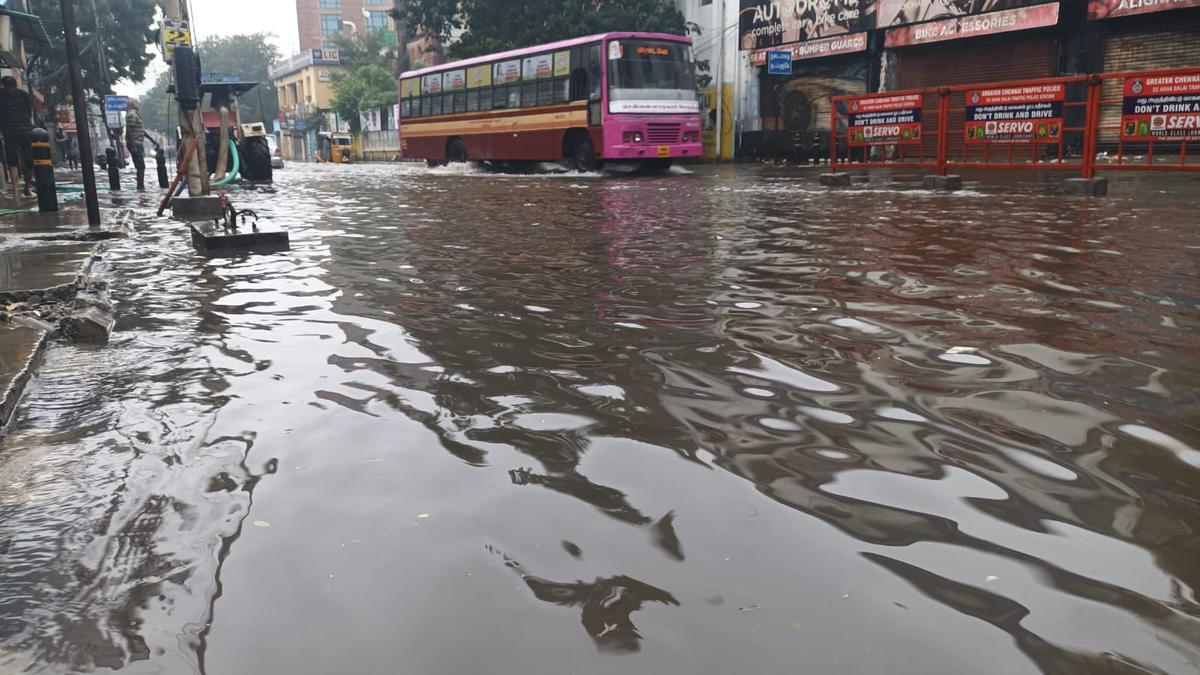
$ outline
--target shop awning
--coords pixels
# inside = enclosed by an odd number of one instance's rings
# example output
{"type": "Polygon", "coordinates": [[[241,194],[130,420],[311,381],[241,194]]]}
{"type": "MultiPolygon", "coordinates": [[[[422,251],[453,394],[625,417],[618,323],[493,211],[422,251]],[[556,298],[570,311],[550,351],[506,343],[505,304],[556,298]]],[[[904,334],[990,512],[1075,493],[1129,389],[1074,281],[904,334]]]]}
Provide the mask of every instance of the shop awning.
{"type": "Polygon", "coordinates": [[[28,43],[33,43],[45,47],[50,47],[50,40],[40,17],[32,14],[23,13],[0,7],[0,14],[10,17],[10,25],[15,38],[20,39],[28,43]]]}

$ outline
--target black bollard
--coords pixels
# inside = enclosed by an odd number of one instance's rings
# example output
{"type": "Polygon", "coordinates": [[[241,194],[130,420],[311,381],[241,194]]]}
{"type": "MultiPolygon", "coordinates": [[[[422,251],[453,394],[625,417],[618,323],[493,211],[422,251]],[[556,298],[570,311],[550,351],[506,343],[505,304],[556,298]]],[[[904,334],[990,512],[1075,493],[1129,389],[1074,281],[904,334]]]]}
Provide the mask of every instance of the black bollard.
{"type": "Polygon", "coordinates": [[[32,156],[34,167],[34,176],[37,188],[39,212],[56,212],[58,208],[52,156],[50,146],[50,136],[47,130],[40,128],[35,128],[32,133],[32,156]]]}
{"type": "Polygon", "coordinates": [[[156,146],[155,153],[155,159],[157,166],[157,175],[160,188],[167,188],[169,184],[165,153],[161,146],[156,146]]]}
{"type": "Polygon", "coordinates": [[[111,191],[119,191],[121,188],[119,170],[115,148],[109,147],[105,151],[110,188],[111,191]]]}

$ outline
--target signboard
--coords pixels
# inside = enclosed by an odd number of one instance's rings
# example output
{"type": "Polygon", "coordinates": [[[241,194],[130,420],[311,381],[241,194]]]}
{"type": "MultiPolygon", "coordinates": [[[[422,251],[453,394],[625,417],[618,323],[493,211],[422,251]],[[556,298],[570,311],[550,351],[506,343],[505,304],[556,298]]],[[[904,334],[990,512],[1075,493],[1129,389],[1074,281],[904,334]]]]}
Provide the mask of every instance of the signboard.
{"type": "Polygon", "coordinates": [[[164,20],[161,32],[161,45],[165,62],[172,63],[175,49],[180,46],[192,47],[190,28],[187,22],[180,21],[164,20]]]}
{"type": "Polygon", "coordinates": [[[864,31],[876,27],[875,0],[741,0],[739,16],[739,45],[741,50],[752,50],[864,31]]]}
{"type": "Polygon", "coordinates": [[[554,53],[553,57],[554,77],[565,77],[570,75],[570,51],[561,51],[554,53]]]}
{"type": "Polygon", "coordinates": [[[327,70],[317,70],[317,78],[318,82],[332,82],[334,79],[334,75],[333,71],[327,70]]]}
{"type": "Polygon", "coordinates": [[[110,110],[106,111],[105,118],[107,127],[111,129],[119,129],[123,126],[122,115],[121,111],[110,110]]]}
{"type": "Polygon", "coordinates": [[[954,0],[878,0],[876,28],[885,28],[920,23],[939,21],[947,19],[1007,11],[1046,3],[1048,0],[976,0],[972,1],[954,0]]]}
{"type": "Polygon", "coordinates": [[[506,84],[520,79],[521,73],[521,60],[512,60],[494,64],[494,71],[493,82],[496,84],[506,84]]]}
{"type": "Polygon", "coordinates": [[[848,129],[850,145],[858,146],[879,145],[916,144],[921,142],[923,95],[918,93],[889,96],[866,97],[850,99],[848,103],[849,111],[848,129]]]}
{"type": "Polygon", "coordinates": [[[115,95],[105,95],[105,110],[108,112],[123,112],[127,110],[128,106],[128,97],[115,95]]]}
{"type": "Polygon", "coordinates": [[[1090,0],[1088,7],[1088,19],[1095,20],[1135,15],[1183,8],[1200,7],[1200,0],[1090,0]]]}
{"type": "Polygon", "coordinates": [[[312,61],[313,65],[340,65],[340,51],[337,49],[312,49],[312,61]]]}
{"type": "Polygon", "coordinates": [[[421,81],[417,78],[409,78],[401,82],[401,98],[413,98],[419,96],[421,92],[421,81]]]}
{"type": "Polygon", "coordinates": [[[490,86],[492,81],[491,76],[491,67],[486,65],[469,68],[467,71],[467,88],[477,88],[490,86]]]}
{"type": "Polygon", "coordinates": [[[1122,141],[1200,141],[1200,74],[1127,78],[1125,83],[1120,137],[1122,141]]]}
{"type": "Polygon", "coordinates": [[[761,66],[767,63],[767,56],[770,51],[785,51],[791,54],[791,60],[803,60],[866,51],[868,42],[866,32],[783,45],[771,50],[758,50],[751,52],[749,59],[751,66],[761,66]]]}
{"type": "Polygon", "coordinates": [[[1063,109],[1066,86],[1059,83],[972,90],[966,93],[966,101],[964,131],[966,143],[1061,143],[1063,122],[1063,109]]]}
{"type": "Polygon", "coordinates": [[[792,74],[792,56],[790,51],[782,50],[772,50],[767,52],[767,71],[769,75],[781,75],[788,76],[792,74]]]}
{"type": "Polygon", "coordinates": [[[1059,3],[1054,3],[959,18],[955,18],[889,29],[885,38],[885,47],[890,48],[1023,30],[1056,25],[1059,17],[1059,3]]]}

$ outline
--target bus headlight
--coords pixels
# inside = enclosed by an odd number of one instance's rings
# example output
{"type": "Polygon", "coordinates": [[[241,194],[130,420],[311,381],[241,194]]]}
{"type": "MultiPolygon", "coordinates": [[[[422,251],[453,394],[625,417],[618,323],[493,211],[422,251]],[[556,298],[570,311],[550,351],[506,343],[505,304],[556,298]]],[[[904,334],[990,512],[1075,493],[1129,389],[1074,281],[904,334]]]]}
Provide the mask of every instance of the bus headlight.
{"type": "Polygon", "coordinates": [[[643,142],[643,135],[641,131],[627,131],[623,133],[623,142],[627,144],[639,144],[643,142]]]}
{"type": "Polygon", "coordinates": [[[683,135],[683,143],[695,143],[700,141],[700,131],[685,131],[683,135]]]}

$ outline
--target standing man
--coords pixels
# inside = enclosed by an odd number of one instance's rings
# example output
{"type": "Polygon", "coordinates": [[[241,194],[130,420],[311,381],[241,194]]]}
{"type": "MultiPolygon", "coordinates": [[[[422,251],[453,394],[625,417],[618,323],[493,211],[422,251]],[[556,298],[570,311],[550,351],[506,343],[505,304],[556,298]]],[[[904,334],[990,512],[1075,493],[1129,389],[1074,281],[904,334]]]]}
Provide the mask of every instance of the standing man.
{"type": "Polygon", "coordinates": [[[25,174],[23,195],[27,197],[32,196],[31,186],[33,165],[32,158],[32,99],[27,92],[18,88],[15,78],[11,76],[4,76],[0,81],[0,130],[4,137],[5,153],[14,199],[18,199],[17,188],[19,172],[23,169],[25,174]]]}
{"type": "Polygon", "coordinates": [[[126,144],[136,170],[137,186],[137,191],[144,191],[145,162],[144,158],[145,152],[144,145],[146,136],[140,116],[140,102],[135,98],[129,98],[126,116],[126,144]]]}

